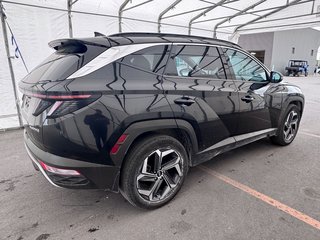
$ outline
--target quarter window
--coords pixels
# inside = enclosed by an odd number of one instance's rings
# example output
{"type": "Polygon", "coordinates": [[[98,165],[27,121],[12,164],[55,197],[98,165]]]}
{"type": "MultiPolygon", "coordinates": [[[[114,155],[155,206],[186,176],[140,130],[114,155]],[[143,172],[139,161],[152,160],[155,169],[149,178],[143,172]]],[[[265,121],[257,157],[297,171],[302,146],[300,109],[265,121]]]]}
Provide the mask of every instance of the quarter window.
{"type": "Polygon", "coordinates": [[[234,72],[235,78],[237,80],[253,81],[257,81],[261,82],[263,81],[267,81],[267,77],[266,72],[263,67],[259,64],[252,58],[248,55],[247,55],[235,50],[228,49],[226,52],[228,64],[231,65],[234,72]]]}
{"type": "Polygon", "coordinates": [[[169,52],[169,45],[161,45],[157,46],[149,47],[148,48],[141,50],[126,56],[118,60],[119,63],[121,63],[135,67],[141,68],[141,69],[152,72],[160,74],[162,74],[163,71],[166,64],[169,52]]]}
{"type": "Polygon", "coordinates": [[[166,75],[185,77],[192,77],[211,78],[226,79],[225,73],[219,53],[216,47],[200,46],[190,46],[180,45],[175,47],[175,51],[171,56],[168,64],[166,68],[166,75]]]}

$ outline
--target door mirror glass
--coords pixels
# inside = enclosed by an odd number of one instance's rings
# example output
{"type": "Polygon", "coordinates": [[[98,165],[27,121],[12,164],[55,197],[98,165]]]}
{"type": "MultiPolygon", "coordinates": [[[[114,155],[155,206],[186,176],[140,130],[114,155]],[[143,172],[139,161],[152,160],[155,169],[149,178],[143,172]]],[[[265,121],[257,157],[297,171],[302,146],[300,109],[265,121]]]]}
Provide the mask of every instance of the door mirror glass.
{"type": "Polygon", "coordinates": [[[283,77],[281,73],[274,71],[272,71],[270,76],[272,84],[273,83],[278,83],[282,81],[283,79],[283,77]]]}

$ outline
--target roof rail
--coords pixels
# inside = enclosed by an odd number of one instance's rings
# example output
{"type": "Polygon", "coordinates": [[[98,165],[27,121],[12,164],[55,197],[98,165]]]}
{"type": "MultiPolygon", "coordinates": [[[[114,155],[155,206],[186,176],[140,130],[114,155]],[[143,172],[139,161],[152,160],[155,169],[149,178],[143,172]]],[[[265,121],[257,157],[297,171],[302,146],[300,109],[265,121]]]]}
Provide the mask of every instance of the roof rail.
{"type": "Polygon", "coordinates": [[[201,40],[214,41],[227,43],[236,46],[241,47],[237,44],[229,41],[213,38],[200,36],[192,35],[181,34],[163,33],[157,33],[139,32],[125,32],[121,33],[118,33],[106,36],[109,38],[110,37],[152,37],[179,37],[192,38],[201,40]]]}

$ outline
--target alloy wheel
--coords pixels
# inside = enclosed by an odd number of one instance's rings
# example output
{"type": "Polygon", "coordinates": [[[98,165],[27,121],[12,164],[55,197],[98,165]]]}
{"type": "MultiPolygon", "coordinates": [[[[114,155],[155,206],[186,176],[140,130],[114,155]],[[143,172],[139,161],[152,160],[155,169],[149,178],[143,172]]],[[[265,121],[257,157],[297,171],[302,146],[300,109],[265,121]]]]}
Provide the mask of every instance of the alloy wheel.
{"type": "Polygon", "coordinates": [[[183,173],[182,169],[183,159],[179,152],[169,148],[164,149],[158,149],[154,151],[145,158],[136,179],[136,184],[138,192],[142,198],[148,201],[155,202],[160,201],[171,195],[177,187],[183,177],[183,173]]]}
{"type": "Polygon", "coordinates": [[[289,142],[293,139],[296,134],[298,127],[299,116],[297,112],[293,110],[291,111],[290,111],[284,124],[283,135],[284,133],[284,140],[287,142],[289,142]]]}

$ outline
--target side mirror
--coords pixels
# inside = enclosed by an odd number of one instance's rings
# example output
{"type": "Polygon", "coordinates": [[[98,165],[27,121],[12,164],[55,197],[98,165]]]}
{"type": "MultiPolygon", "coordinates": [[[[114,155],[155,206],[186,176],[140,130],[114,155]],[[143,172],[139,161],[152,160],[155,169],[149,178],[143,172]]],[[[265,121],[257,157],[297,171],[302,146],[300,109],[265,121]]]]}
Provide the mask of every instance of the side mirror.
{"type": "Polygon", "coordinates": [[[283,79],[283,75],[280,73],[275,71],[271,71],[270,78],[271,79],[270,82],[274,83],[278,83],[282,81],[283,79]]]}

